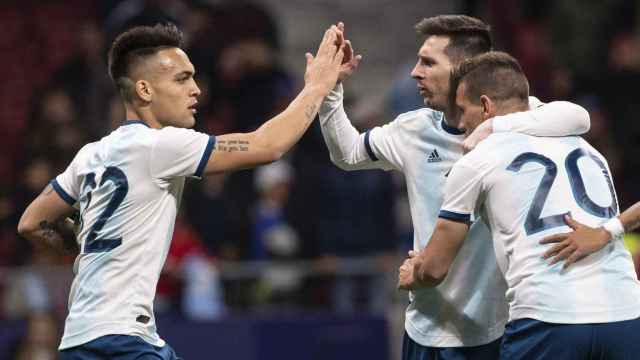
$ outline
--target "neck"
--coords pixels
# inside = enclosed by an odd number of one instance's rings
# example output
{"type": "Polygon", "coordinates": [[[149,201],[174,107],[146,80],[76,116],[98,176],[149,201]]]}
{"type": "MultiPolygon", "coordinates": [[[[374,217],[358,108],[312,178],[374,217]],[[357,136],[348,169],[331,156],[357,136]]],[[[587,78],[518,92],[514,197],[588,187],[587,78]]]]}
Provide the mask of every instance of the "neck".
{"type": "Polygon", "coordinates": [[[454,128],[458,128],[460,122],[460,118],[453,111],[449,110],[444,110],[446,111],[443,111],[444,116],[444,120],[447,125],[454,128]]]}
{"type": "Polygon", "coordinates": [[[499,107],[497,107],[496,112],[494,116],[498,116],[505,115],[512,113],[526,111],[530,109],[528,103],[524,103],[520,101],[512,100],[508,100],[501,103],[499,107]]]}
{"type": "Polygon", "coordinates": [[[145,108],[138,108],[133,105],[129,104],[125,104],[125,110],[126,114],[125,115],[126,121],[137,120],[141,120],[145,122],[148,126],[152,128],[159,129],[163,127],[157,120],[154,114],[149,110],[145,108]]]}

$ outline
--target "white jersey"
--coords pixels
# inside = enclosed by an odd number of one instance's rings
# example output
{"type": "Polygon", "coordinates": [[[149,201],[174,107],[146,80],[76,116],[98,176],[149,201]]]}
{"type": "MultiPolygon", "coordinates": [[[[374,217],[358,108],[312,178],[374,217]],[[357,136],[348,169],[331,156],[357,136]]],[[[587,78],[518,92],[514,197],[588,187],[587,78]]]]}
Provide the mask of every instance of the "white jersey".
{"type": "MultiPolygon", "coordinates": [[[[323,135],[334,163],[346,170],[378,168],[402,171],[406,181],[414,232],[414,250],[420,250],[425,247],[432,234],[443,199],[446,176],[456,161],[463,156],[462,143],[464,135],[444,122],[443,113],[425,108],[403,114],[385,126],[375,128],[360,135],[349,121],[342,105],[342,88],[340,84],[325,100],[320,109],[320,118],[323,135]]],[[[488,343],[502,336],[508,317],[508,308],[504,295],[507,287],[497,266],[487,227],[479,221],[472,226],[468,238],[444,282],[435,288],[423,289],[410,294],[411,302],[406,311],[405,328],[411,339],[424,346],[441,347],[474,346],[488,343]]],[[[521,114],[517,121],[504,121],[494,118],[494,131],[521,131],[537,135],[564,135],[585,132],[589,127],[588,113],[575,105],[563,102],[555,102],[521,114]]],[[[542,103],[531,97],[531,108],[538,107],[542,103]]]]}
{"type": "MultiPolygon", "coordinates": [[[[563,270],[561,263],[551,266],[541,256],[551,245],[542,245],[538,242],[545,236],[570,231],[563,221],[563,214],[569,213],[578,221],[595,228],[618,214],[618,205],[607,162],[596,150],[580,137],[543,138],[517,134],[493,134],[456,164],[449,175],[441,217],[453,219],[469,219],[479,212],[491,229],[497,260],[508,284],[507,299],[510,306],[510,320],[529,318],[552,323],[601,323],[634,319],[640,316],[640,288],[630,254],[625,248],[620,237],[615,239],[603,249],[563,270]]],[[[468,238],[466,242],[484,240],[468,238]]]]}
{"type": "Polygon", "coordinates": [[[159,130],[150,128],[142,121],[128,121],[98,142],[88,144],[81,149],[67,169],[52,182],[54,189],[70,204],[80,203],[81,223],[77,236],[81,251],[74,264],[75,275],[69,298],[69,311],[60,348],[64,349],[83,344],[104,335],[119,334],[139,336],[154,346],[163,346],[164,342],[157,334],[153,310],[156,285],[170,246],[177,211],[182,194],[185,177],[190,176],[200,177],[213,149],[215,138],[192,130],[168,127],[159,130]]]}

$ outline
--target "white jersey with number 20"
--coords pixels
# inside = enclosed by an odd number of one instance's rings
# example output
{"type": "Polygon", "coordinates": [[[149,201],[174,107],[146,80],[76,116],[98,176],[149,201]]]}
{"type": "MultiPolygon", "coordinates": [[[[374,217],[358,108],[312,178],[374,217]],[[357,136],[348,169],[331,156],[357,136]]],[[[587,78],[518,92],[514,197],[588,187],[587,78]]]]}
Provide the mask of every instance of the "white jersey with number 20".
{"type": "Polygon", "coordinates": [[[620,238],[615,239],[599,252],[595,253],[563,270],[561,262],[552,266],[541,256],[551,245],[540,245],[539,240],[546,236],[571,230],[563,222],[563,214],[568,213],[579,222],[596,227],[619,213],[615,191],[606,159],[580,137],[543,138],[511,133],[503,133],[492,135],[454,165],[445,188],[445,198],[440,216],[444,218],[454,217],[472,219],[478,211],[491,229],[498,264],[508,283],[507,299],[510,306],[510,320],[529,318],[552,323],[598,323],[628,320],[640,317],[640,290],[631,257],[620,238]]]}

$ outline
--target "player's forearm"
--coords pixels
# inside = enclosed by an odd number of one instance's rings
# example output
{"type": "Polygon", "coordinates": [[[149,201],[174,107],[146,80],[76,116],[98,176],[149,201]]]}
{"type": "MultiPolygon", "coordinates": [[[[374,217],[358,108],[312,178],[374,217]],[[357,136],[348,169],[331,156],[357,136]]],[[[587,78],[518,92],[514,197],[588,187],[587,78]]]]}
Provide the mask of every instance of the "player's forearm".
{"type": "Polygon", "coordinates": [[[504,116],[499,116],[493,119],[493,128],[494,132],[502,132],[506,131],[517,132],[535,136],[562,136],[579,135],[587,132],[590,127],[590,120],[589,113],[582,107],[576,104],[564,101],[555,101],[525,112],[521,112],[504,116]]]}
{"type": "Polygon", "coordinates": [[[343,107],[342,94],[342,85],[338,85],[325,99],[320,108],[319,115],[322,134],[330,154],[331,161],[337,166],[344,170],[356,170],[376,167],[372,162],[367,154],[365,149],[360,145],[363,143],[362,136],[358,131],[351,123],[343,107]]]}
{"type": "Polygon", "coordinates": [[[640,227],[640,201],[623,212],[619,217],[621,223],[625,231],[627,232],[635,230],[640,227]]]}
{"type": "Polygon", "coordinates": [[[75,250],[77,246],[73,229],[73,220],[66,218],[56,221],[49,219],[42,219],[38,220],[32,219],[21,219],[18,229],[20,235],[29,240],[36,242],[41,242],[47,245],[48,247],[60,252],[67,252],[75,250]]]}
{"type": "Polygon", "coordinates": [[[322,100],[326,94],[321,89],[316,87],[306,86],[288,107],[281,113],[268,121],[255,131],[253,135],[256,147],[263,149],[270,156],[266,156],[272,161],[278,160],[298,141],[308,128],[315,118],[322,100]]]}

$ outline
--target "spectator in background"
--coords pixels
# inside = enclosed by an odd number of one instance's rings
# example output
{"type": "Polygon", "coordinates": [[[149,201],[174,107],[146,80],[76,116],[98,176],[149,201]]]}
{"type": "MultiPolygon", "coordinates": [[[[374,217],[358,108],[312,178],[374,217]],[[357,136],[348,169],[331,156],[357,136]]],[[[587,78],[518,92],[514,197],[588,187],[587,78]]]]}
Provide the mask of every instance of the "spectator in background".
{"type": "MultiPolygon", "coordinates": [[[[387,274],[392,273],[393,256],[401,244],[396,233],[396,216],[395,207],[398,195],[391,173],[382,171],[346,172],[334,166],[330,166],[321,181],[319,192],[323,196],[319,207],[319,252],[329,266],[336,263],[334,257],[343,257],[352,259],[363,258],[375,259],[369,275],[347,276],[336,274],[330,297],[333,309],[341,313],[353,313],[362,308],[375,313],[382,313],[388,303],[390,296],[381,289],[389,289],[388,282],[393,280],[388,278],[387,274]]],[[[355,125],[360,129],[370,128],[380,124],[383,116],[382,105],[375,101],[360,101],[353,103],[353,116],[355,125]]],[[[341,270],[335,267],[332,271],[341,270]]]]}
{"type": "MultiPolygon", "coordinates": [[[[74,54],[66,63],[53,74],[51,83],[60,85],[71,99],[77,112],[76,116],[81,122],[82,128],[91,139],[98,139],[110,130],[108,118],[109,110],[109,103],[108,99],[115,95],[115,91],[105,70],[106,66],[104,53],[105,36],[94,20],[87,20],[80,26],[76,36],[76,42],[74,54]]],[[[75,153],[76,149],[70,152],[75,153]]]]}
{"type": "Polygon", "coordinates": [[[252,227],[251,258],[257,260],[270,260],[275,262],[263,275],[259,282],[259,292],[262,302],[276,302],[292,304],[294,301],[302,283],[300,270],[290,265],[287,261],[295,260],[300,250],[300,239],[297,232],[291,225],[286,212],[291,187],[294,177],[294,171],[287,161],[282,160],[260,168],[255,171],[254,183],[258,194],[258,198],[252,213],[253,223],[252,227]]]}
{"type": "Polygon", "coordinates": [[[58,359],[58,353],[57,349],[59,336],[59,325],[55,318],[52,314],[45,312],[34,312],[28,318],[27,327],[27,331],[24,337],[18,346],[14,359],[17,360],[54,360],[58,359]]]}
{"type": "Polygon", "coordinates": [[[154,305],[158,312],[166,312],[174,308],[180,308],[186,317],[193,320],[212,320],[222,315],[225,307],[223,297],[222,288],[219,282],[218,272],[213,262],[206,252],[198,235],[181,215],[176,220],[172,241],[157,289],[157,294],[154,305]]]}

